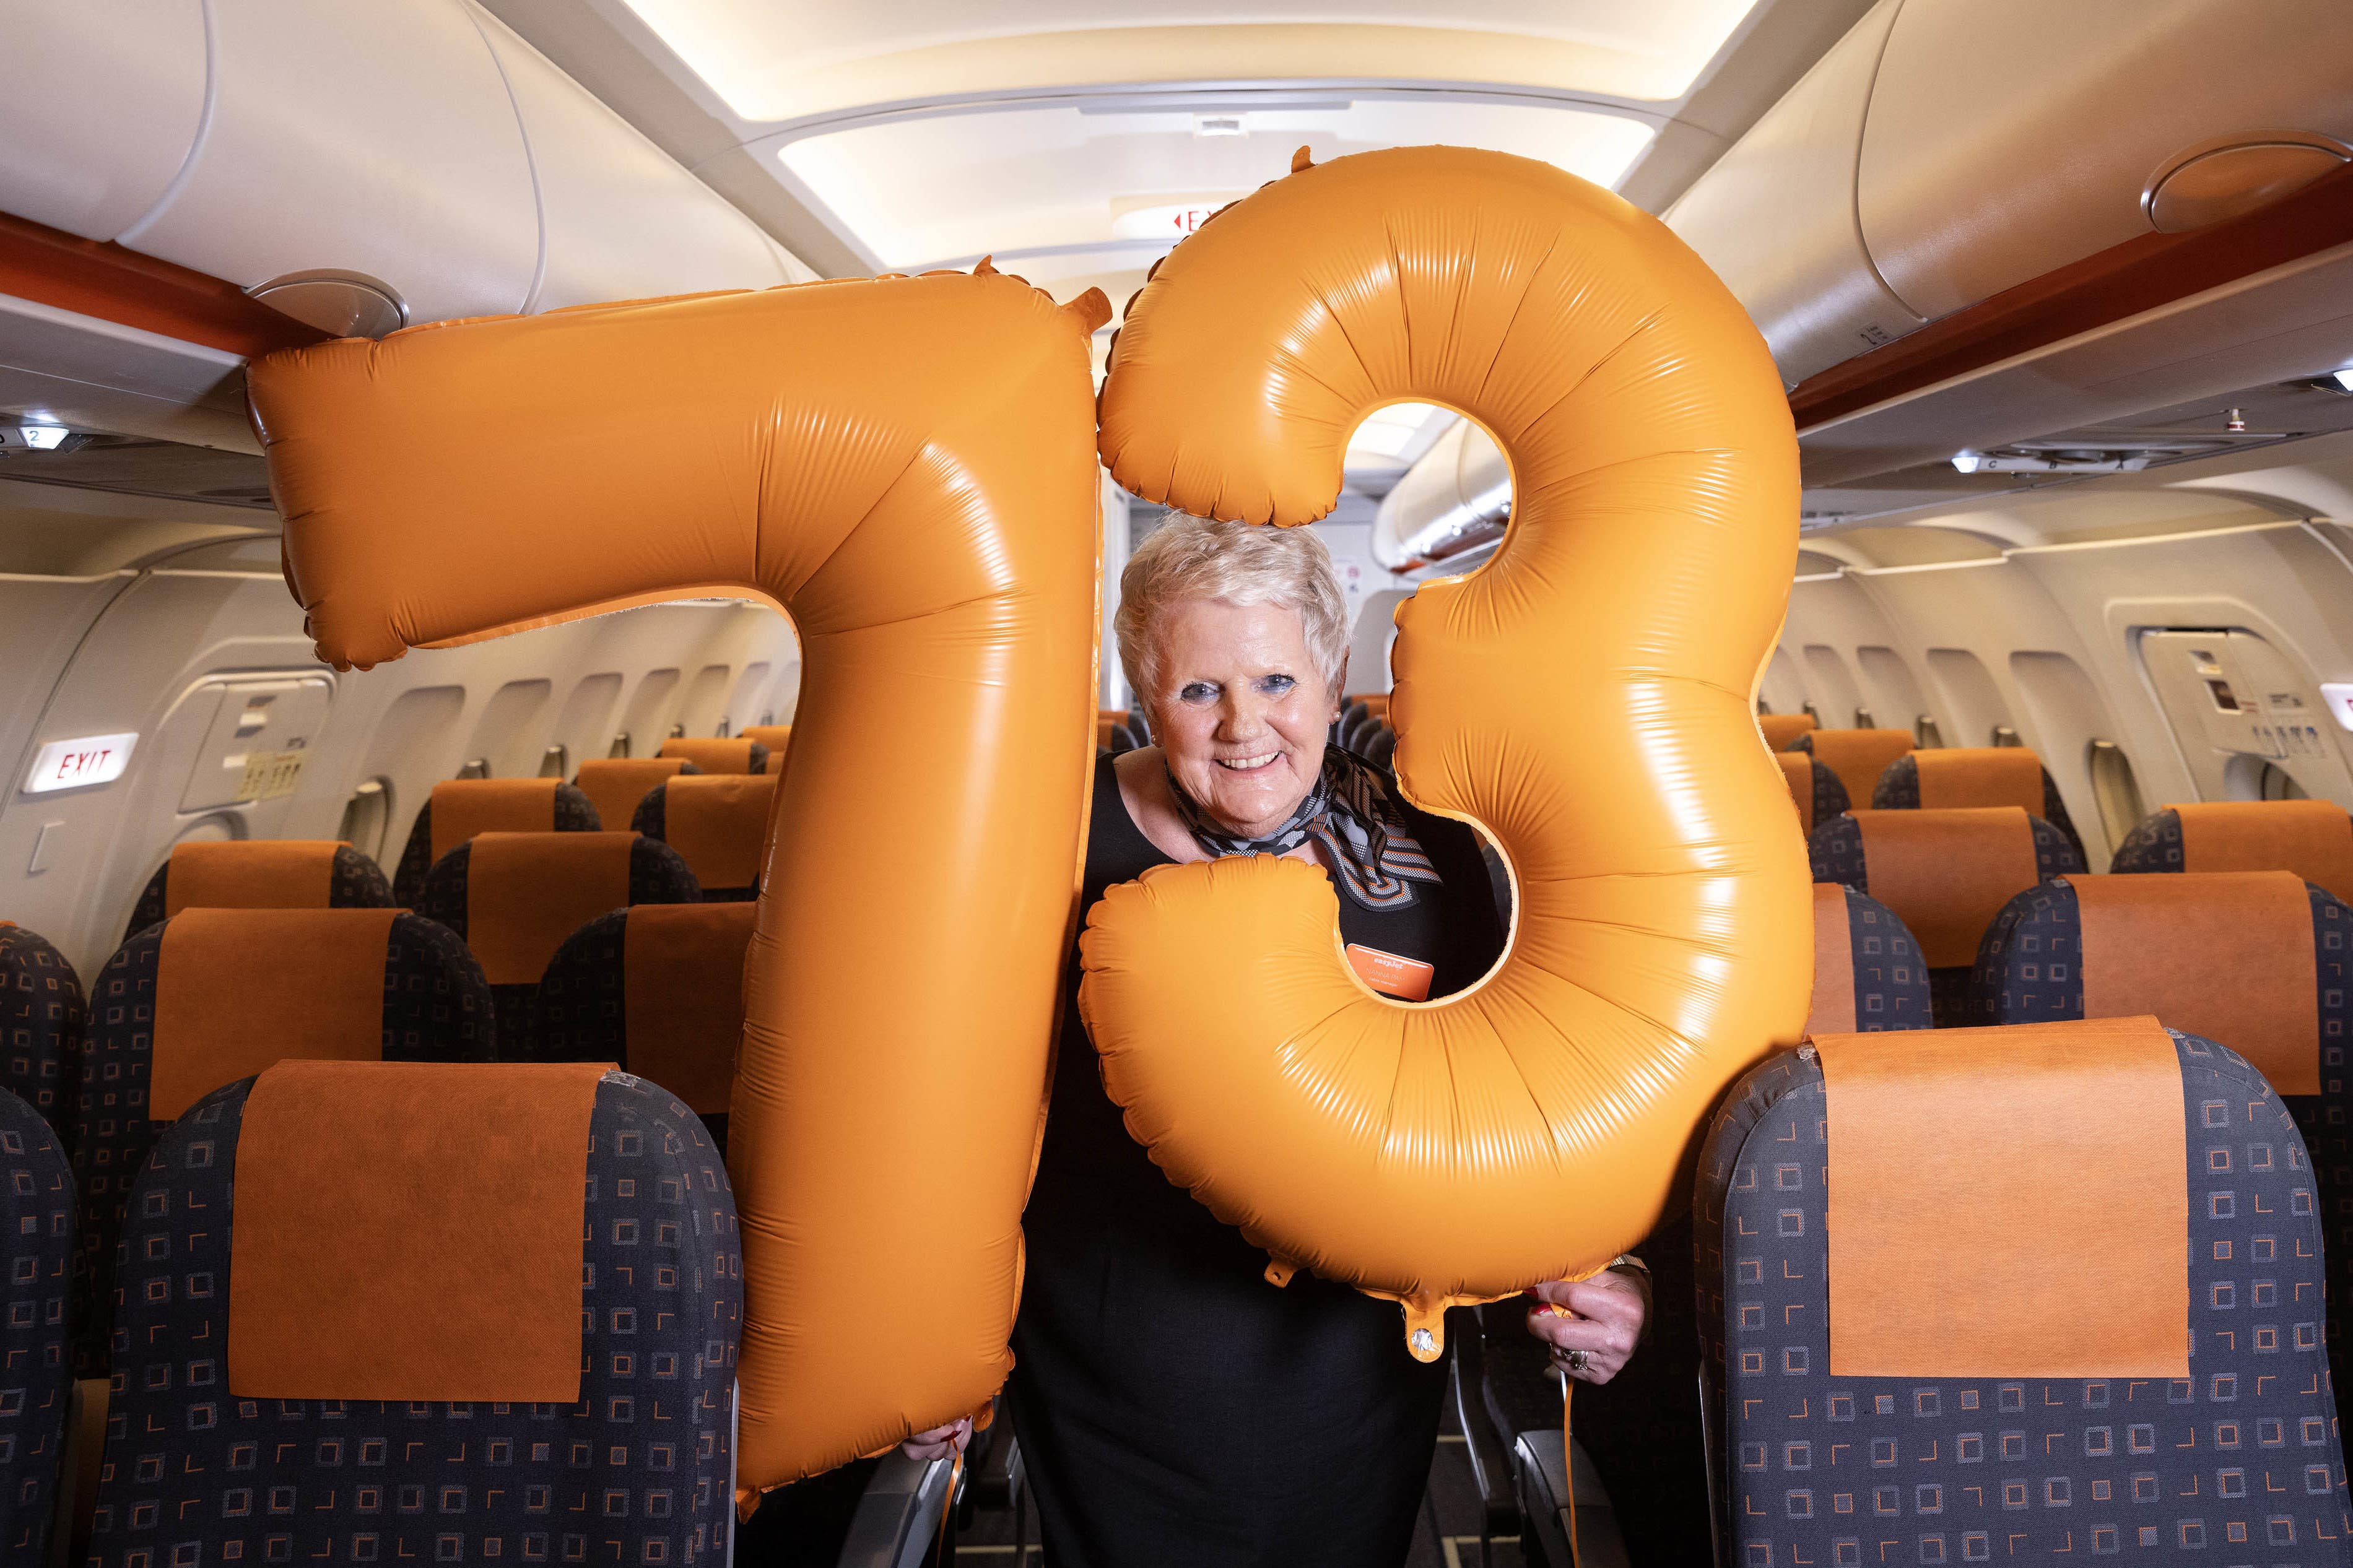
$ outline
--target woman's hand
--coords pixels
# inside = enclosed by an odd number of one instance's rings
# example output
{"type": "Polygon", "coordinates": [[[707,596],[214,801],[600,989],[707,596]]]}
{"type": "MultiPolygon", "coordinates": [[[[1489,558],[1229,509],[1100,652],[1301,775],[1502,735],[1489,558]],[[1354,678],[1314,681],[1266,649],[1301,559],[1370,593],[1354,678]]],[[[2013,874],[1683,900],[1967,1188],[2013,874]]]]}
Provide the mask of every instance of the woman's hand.
{"type": "Polygon", "coordinates": [[[1596,1384],[1607,1384],[1622,1369],[1639,1343],[1648,1311],[1648,1295],[1641,1283],[1625,1271],[1609,1270],[1582,1282],[1549,1281],[1533,1288],[1539,1303],[1527,1313],[1527,1331],[1550,1347],[1553,1365],[1573,1378],[1596,1384]]]}
{"type": "Polygon", "coordinates": [[[963,1453],[969,1443],[973,1430],[972,1419],[968,1416],[912,1436],[901,1445],[902,1452],[911,1458],[924,1461],[949,1458],[963,1453]]]}

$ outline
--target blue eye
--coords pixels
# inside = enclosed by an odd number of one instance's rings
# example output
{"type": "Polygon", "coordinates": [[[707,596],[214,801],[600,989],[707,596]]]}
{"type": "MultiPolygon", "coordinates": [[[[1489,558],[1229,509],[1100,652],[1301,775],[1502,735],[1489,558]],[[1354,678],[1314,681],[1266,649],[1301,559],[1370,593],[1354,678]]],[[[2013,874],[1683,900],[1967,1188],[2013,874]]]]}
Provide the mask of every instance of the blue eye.
{"type": "Polygon", "coordinates": [[[1296,684],[1295,679],[1285,674],[1275,674],[1263,679],[1261,683],[1261,689],[1270,694],[1280,696],[1291,690],[1296,684]]]}
{"type": "Polygon", "coordinates": [[[1214,695],[1215,689],[1208,683],[1197,681],[1186,684],[1178,693],[1180,700],[1194,702],[1207,700],[1214,695]]]}

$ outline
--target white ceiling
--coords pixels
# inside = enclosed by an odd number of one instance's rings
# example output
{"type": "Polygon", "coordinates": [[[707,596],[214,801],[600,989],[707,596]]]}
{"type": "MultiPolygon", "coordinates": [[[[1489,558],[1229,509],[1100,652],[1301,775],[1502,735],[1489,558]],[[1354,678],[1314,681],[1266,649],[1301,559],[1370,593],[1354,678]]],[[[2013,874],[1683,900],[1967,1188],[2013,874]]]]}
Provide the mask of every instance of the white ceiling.
{"type": "MultiPolygon", "coordinates": [[[[482,4],[822,273],[836,276],[967,266],[983,255],[1064,300],[1100,286],[1118,310],[1196,215],[1282,176],[1303,144],[1318,162],[1379,147],[1429,143],[1484,147],[1541,159],[1659,208],[1711,162],[1873,0],[482,0],[482,4]]],[[[1385,487],[1381,455],[1370,447],[1350,458],[1372,494],[1385,487]]]]}
{"type": "Polygon", "coordinates": [[[1432,79],[1523,82],[1636,100],[1669,100],[1684,93],[1756,2],[1752,0],[1455,0],[1437,13],[1423,0],[1296,1],[1270,9],[1259,0],[1164,0],[1150,6],[1074,0],[868,0],[856,6],[819,0],[626,0],[654,34],[746,124],[783,122],[873,102],[1082,81],[1134,83],[1208,77],[1432,79]]]}
{"type": "Polygon", "coordinates": [[[1227,110],[1029,108],[882,121],[785,141],[774,153],[861,247],[890,270],[963,265],[993,251],[999,266],[1040,282],[1106,271],[1141,271],[1182,237],[1173,226],[1149,238],[1122,238],[1114,226],[1124,211],[1189,203],[1198,211],[1235,199],[1287,169],[1294,148],[1309,145],[1318,162],[1373,148],[1440,142],[1482,146],[1542,159],[1606,185],[1615,184],[1654,134],[1651,123],[1620,115],[1527,104],[1345,100],[1326,105],[1227,110]],[[1241,133],[1200,134],[1203,121],[1215,130],[1239,121],[1241,133]]]}

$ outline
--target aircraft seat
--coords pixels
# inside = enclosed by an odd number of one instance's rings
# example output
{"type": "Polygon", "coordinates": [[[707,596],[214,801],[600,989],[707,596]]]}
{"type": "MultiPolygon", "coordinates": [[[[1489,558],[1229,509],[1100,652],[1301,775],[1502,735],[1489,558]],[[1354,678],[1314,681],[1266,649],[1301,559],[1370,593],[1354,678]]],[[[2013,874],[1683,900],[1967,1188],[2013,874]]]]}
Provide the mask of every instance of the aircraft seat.
{"type": "Polygon", "coordinates": [[[1910,752],[1891,762],[1873,787],[1870,803],[1874,809],[1962,808],[2014,805],[2053,825],[2068,837],[2080,858],[2084,858],[2084,844],[2068,814],[2055,781],[2033,752],[2019,747],[1933,749],[1910,752]]]}
{"type": "Polygon", "coordinates": [[[83,986],[70,963],[48,940],[11,921],[0,921],[0,1087],[27,1101],[63,1139],[70,1120],[66,1111],[79,1080],[88,1016],[83,986]]]}
{"type": "Polygon", "coordinates": [[[758,896],[777,783],[776,775],[718,774],[681,778],[655,786],[638,804],[630,826],[634,831],[668,844],[680,853],[697,879],[704,901],[750,901],[758,896]]]}
{"type": "Polygon", "coordinates": [[[642,904],[596,916],[566,939],[549,963],[533,1002],[527,1032],[502,1053],[512,1058],[543,1061],[609,1061],[659,1086],[701,1115],[723,1153],[743,1017],[744,966],[757,909],[749,901],[695,905],[642,904]]]}
{"type": "Polygon", "coordinates": [[[1811,714],[1800,712],[1794,714],[1760,713],[1757,717],[1757,724],[1770,750],[1779,752],[1789,750],[1799,737],[1817,729],[1817,721],[1811,714]]]}
{"type": "Polygon", "coordinates": [[[2079,873],[2084,868],[2071,839],[2045,821],[2013,807],[1854,811],[1818,826],[1807,842],[1815,881],[1843,883],[1887,906],[1915,936],[1929,973],[1933,1016],[1939,1026],[1966,1022],[1969,975],[1984,931],[2011,896],[2053,876],[2079,873]]]}
{"type": "Polygon", "coordinates": [[[665,740],[657,755],[663,758],[679,758],[693,762],[702,773],[723,774],[760,774],[768,772],[769,749],[759,741],[740,737],[700,738],[674,737],[665,740]]]}
{"type": "Polygon", "coordinates": [[[1098,751],[1116,754],[1139,748],[1135,731],[1128,722],[1129,715],[1121,710],[1098,709],[1096,724],[1096,747],[1098,751]]]}
{"type": "Polygon", "coordinates": [[[635,832],[486,833],[452,849],[436,864],[417,900],[417,912],[448,927],[465,942],[490,983],[495,1016],[521,1033],[538,983],[564,940],[596,915],[635,904],[696,904],[702,900],[699,885],[682,857],[670,846],[635,832]]]}
{"type": "MultiPolygon", "coordinates": [[[[1635,1563],[1701,1563],[1709,1555],[1704,1428],[1698,1401],[1699,1326],[1694,1316],[1694,1237],[1688,1210],[1661,1226],[1635,1252],[1651,1270],[1651,1320],[1641,1352],[1608,1385],[1577,1388],[1572,1415],[1575,1436],[1614,1512],[1613,1526],[1635,1563]]],[[[1561,1397],[1544,1349],[1525,1329],[1525,1299],[1477,1308],[1478,1334],[1459,1367],[1458,1406],[1493,1535],[1556,1534],[1549,1511],[1529,1508],[1525,1499],[1562,1497],[1560,1458],[1561,1397]]],[[[1909,932],[1887,908],[1841,884],[1822,883],[1813,889],[1817,968],[1810,1031],[1926,1030],[1930,1027],[1929,983],[1909,932]]],[[[1580,1544],[1593,1546],[1592,1522],[1579,1511],[1580,1544]]],[[[1546,1560],[1569,1568],[1566,1550],[1555,1550],[1546,1560]]]]}
{"type": "Polygon", "coordinates": [[[1884,1035],[1825,1035],[1751,1069],[1714,1120],[1696,1185],[1712,1489],[1725,1564],[2012,1562],[2071,1552],[2149,1563],[2341,1563],[2348,1516],[2322,1340],[2322,1238],[2305,1142],[2260,1071],[2220,1045],[2141,1018],[1884,1035]]]}
{"type": "Polygon", "coordinates": [[[2333,1383],[2345,1391],[2353,1359],[2343,1314],[2353,1283],[2353,1126],[2348,1126],[2347,1043],[2353,1005],[2348,987],[2348,946],[2353,946],[2353,909],[2289,871],[2067,877],[2013,897],[1989,930],[1972,980],[1972,1023],[2018,1024],[2147,1015],[2229,1047],[2260,1069],[2295,1117],[2314,1157],[2327,1243],[2333,1383]]]}
{"type": "Polygon", "coordinates": [[[2321,799],[2287,801],[2221,802],[2167,806],[2138,823],[2115,852],[2110,870],[2118,873],[2158,873],[2287,870],[2344,900],[2353,902],[2353,819],[2343,807],[2321,799]]]}
{"type": "Polygon", "coordinates": [[[448,852],[482,832],[600,831],[603,825],[596,809],[584,792],[555,778],[449,780],[437,784],[412,827],[393,878],[396,904],[416,908],[430,871],[448,852]]]}
{"type": "Polygon", "coordinates": [[[739,732],[741,737],[758,742],[766,749],[772,760],[765,771],[781,772],[782,758],[789,743],[791,725],[787,724],[746,725],[739,732]]]}
{"type": "Polygon", "coordinates": [[[632,821],[638,805],[655,786],[681,774],[700,774],[702,770],[684,758],[593,759],[582,763],[573,784],[594,805],[599,823],[623,826],[632,821]]]}
{"type": "Polygon", "coordinates": [[[210,1093],[165,1136],[138,1183],[113,1334],[121,1350],[90,1544],[92,1568],[292,1563],[724,1564],[732,1519],[733,1388],[743,1290],[739,1237],[727,1172],[694,1116],[652,1084],[595,1064],[427,1065],[289,1062],[210,1093]]]}
{"type": "Polygon", "coordinates": [[[1890,763],[1914,750],[1914,737],[1909,731],[1891,729],[1841,730],[1812,730],[1802,731],[1792,739],[1786,749],[1806,752],[1837,774],[1851,802],[1871,801],[1876,783],[1890,763]]]}
{"type": "Polygon", "coordinates": [[[227,910],[198,908],[177,914],[126,942],[93,978],[90,1025],[68,1141],[78,1194],[76,1360],[78,1375],[98,1375],[106,1366],[105,1311],[130,1191],[159,1134],[206,1092],[286,1058],[483,1062],[492,1056],[492,1001],[481,971],[455,933],[419,914],[392,910],[227,910]]]}
{"type": "Polygon", "coordinates": [[[121,938],[124,942],[185,908],[386,908],[395,905],[393,889],[375,862],[348,845],[332,841],[269,840],[180,842],[144,886],[121,938]]]}
{"type": "Polygon", "coordinates": [[[8,1373],[0,1392],[0,1558],[13,1564],[37,1565],[48,1562],[50,1529],[58,1500],[70,1391],[68,1302],[73,1239],[73,1188],[70,1172],[55,1128],[20,1097],[0,1089],[0,1225],[13,1240],[5,1255],[5,1324],[0,1324],[0,1349],[8,1373]]]}
{"type": "Polygon", "coordinates": [[[1847,812],[1852,804],[1838,774],[1809,752],[1782,750],[1775,753],[1798,811],[1802,831],[1810,836],[1816,827],[1847,812]]]}

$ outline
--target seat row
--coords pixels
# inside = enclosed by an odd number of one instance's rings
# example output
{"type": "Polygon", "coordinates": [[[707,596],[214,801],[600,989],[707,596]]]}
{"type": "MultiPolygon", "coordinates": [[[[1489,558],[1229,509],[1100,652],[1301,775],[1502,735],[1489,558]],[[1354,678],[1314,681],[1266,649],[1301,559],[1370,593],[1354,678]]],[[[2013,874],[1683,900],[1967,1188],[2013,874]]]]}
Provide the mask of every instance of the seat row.
{"type": "MultiPolygon", "coordinates": [[[[1767,1060],[1734,1088],[1714,1118],[1687,1211],[1637,1249],[1655,1272],[1650,1345],[1609,1385],[1577,1390],[1573,1427],[1610,1510],[1592,1526],[1623,1536],[1633,1561],[1745,1563],[1982,1562],[2074,1552],[2158,1561],[2338,1562],[2349,1531],[2338,1402],[2353,1327],[2344,1314],[2353,1248],[2353,1136],[2345,1067],[2347,909],[2291,873],[2189,873],[2168,877],[2055,878],[2009,900],[1968,978],[1973,1027],[1931,1028],[1930,970],[1904,922],[1876,900],[1837,881],[1814,887],[1816,980],[1806,1045],[1767,1060]]],[[[1570,1480],[1560,1397],[1517,1301],[1484,1307],[1457,1331],[1456,1405],[1494,1534],[1525,1533],[1528,1558],[1566,1566],[1570,1480]]]]}
{"type": "Polygon", "coordinates": [[[742,1286],[734,1210],[723,1160],[687,1108],[650,1083],[600,1065],[469,1065],[285,1061],[198,1097],[130,1174],[116,1289],[100,1303],[76,1299],[73,1261],[83,1254],[73,1176],[53,1128],[18,1097],[0,1091],[0,1216],[9,1240],[0,1315],[10,1377],[0,1403],[0,1562],[31,1566],[72,1553],[107,1568],[298,1560],[723,1563],[732,1540],[733,1382],[742,1286]],[[74,1382],[72,1345],[91,1339],[112,1346],[111,1380],[74,1382]]]}

